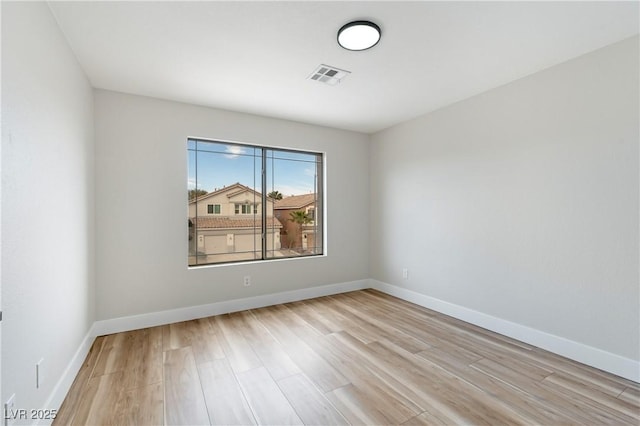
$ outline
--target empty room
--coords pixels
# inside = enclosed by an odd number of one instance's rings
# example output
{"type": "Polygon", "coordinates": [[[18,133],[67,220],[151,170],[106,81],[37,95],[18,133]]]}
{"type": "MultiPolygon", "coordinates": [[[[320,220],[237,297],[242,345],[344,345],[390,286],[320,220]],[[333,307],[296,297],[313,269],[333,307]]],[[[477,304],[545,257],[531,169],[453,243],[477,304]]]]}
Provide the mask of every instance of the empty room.
{"type": "Polygon", "coordinates": [[[266,425],[640,424],[640,2],[229,1],[1,1],[0,378],[3,424],[266,425]]]}

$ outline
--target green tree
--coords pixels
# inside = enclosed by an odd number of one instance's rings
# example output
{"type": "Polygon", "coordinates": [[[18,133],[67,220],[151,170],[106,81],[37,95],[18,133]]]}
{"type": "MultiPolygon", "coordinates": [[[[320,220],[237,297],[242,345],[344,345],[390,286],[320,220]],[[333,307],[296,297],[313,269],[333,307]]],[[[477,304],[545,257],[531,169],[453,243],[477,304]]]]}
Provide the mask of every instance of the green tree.
{"type": "Polygon", "coordinates": [[[303,210],[293,211],[289,213],[290,217],[289,221],[296,223],[298,226],[297,235],[291,236],[291,240],[290,243],[296,240],[296,246],[302,248],[302,229],[304,225],[312,222],[312,218],[303,210]]]}
{"type": "Polygon", "coordinates": [[[198,189],[191,189],[188,191],[189,197],[189,201],[195,200],[194,199],[207,194],[208,193],[206,190],[198,189]]]}
{"type": "Polygon", "coordinates": [[[280,200],[283,198],[283,194],[276,190],[274,191],[270,191],[272,192],[268,193],[268,197],[269,197],[275,200],[280,200]]]}

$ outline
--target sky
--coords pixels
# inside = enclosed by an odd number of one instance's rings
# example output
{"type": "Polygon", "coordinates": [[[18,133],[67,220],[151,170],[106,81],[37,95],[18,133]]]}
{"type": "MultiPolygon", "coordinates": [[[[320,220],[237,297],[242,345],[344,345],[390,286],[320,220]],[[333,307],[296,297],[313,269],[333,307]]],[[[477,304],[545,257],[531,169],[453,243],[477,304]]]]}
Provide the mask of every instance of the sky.
{"type": "MultiPolygon", "coordinates": [[[[261,186],[260,174],[261,162],[261,149],[247,146],[197,141],[188,141],[188,189],[203,189],[209,192],[238,182],[260,192],[261,186]]],[[[304,153],[267,150],[267,182],[268,192],[276,190],[286,196],[312,193],[315,186],[316,155],[304,153]]]]}

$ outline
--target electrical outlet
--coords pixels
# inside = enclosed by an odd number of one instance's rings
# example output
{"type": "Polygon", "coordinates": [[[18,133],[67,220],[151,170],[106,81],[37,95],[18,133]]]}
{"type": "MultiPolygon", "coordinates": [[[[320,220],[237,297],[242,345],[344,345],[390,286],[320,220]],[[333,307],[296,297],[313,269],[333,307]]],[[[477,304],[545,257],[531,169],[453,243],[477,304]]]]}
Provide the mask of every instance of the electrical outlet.
{"type": "Polygon", "coordinates": [[[44,380],[43,366],[44,358],[41,358],[36,365],[36,388],[40,388],[43,384],[44,380]]]}
{"type": "Polygon", "coordinates": [[[244,276],[243,282],[244,284],[244,286],[250,286],[251,284],[251,276],[244,276]]]}
{"type": "Polygon", "coordinates": [[[402,271],[402,278],[404,279],[408,279],[408,270],[407,268],[403,268],[402,271]]]}

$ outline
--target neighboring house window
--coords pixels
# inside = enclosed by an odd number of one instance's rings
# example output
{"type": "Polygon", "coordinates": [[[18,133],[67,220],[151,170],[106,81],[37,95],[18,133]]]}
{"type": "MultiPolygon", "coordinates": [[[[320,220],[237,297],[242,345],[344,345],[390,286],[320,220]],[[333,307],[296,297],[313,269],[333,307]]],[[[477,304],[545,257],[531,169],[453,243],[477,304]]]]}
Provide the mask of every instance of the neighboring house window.
{"type": "Polygon", "coordinates": [[[258,212],[257,205],[243,204],[236,204],[235,207],[235,214],[257,214],[258,212]]]}
{"type": "Polygon", "coordinates": [[[188,265],[191,266],[320,255],[324,253],[323,183],[323,154],[319,153],[251,145],[195,139],[187,139],[188,162],[189,220],[189,240],[188,265]],[[308,199],[307,206],[312,205],[305,214],[304,206],[287,207],[300,198],[308,199]]]}

